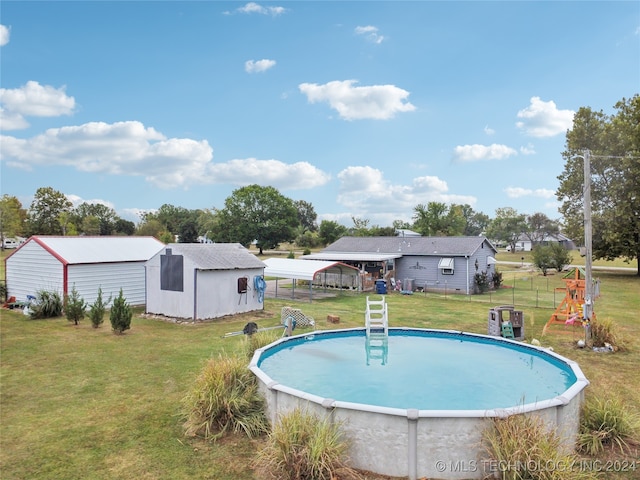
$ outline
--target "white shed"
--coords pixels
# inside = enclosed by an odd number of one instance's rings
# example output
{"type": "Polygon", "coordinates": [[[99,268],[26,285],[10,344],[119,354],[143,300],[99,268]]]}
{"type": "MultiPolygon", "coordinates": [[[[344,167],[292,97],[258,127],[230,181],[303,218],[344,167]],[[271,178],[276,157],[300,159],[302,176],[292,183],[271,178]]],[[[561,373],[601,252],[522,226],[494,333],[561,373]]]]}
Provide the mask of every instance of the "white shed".
{"type": "Polygon", "coordinates": [[[166,246],[146,263],[146,277],[147,287],[146,312],[170,317],[202,320],[262,309],[264,296],[264,263],[239,243],[189,244],[174,243],[166,246]]]}
{"type": "Polygon", "coordinates": [[[132,305],[142,305],[145,300],[145,262],[163,247],[163,243],[152,237],[128,236],[32,236],[9,256],[5,260],[5,278],[9,297],[15,296],[17,301],[25,301],[28,295],[34,296],[41,290],[56,292],[63,296],[70,293],[74,286],[82,298],[90,304],[95,301],[100,287],[102,289],[104,301],[117,297],[121,288],[128,303],[132,305]]]}

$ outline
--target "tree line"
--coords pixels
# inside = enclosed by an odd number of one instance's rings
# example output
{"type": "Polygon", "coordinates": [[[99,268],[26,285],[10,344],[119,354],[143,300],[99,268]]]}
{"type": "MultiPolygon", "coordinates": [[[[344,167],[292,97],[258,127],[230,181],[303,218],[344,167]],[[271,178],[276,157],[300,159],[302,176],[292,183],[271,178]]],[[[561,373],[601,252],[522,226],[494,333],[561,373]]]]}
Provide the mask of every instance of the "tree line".
{"type": "Polygon", "coordinates": [[[634,260],[640,256],[640,97],[637,93],[630,99],[623,99],[615,105],[616,113],[610,116],[583,106],[575,115],[572,129],[567,132],[565,151],[561,153],[565,163],[556,195],[561,204],[561,219],[551,219],[539,212],[530,215],[522,214],[509,206],[497,209],[493,218],[466,205],[448,204],[437,202],[416,205],[413,209],[411,222],[396,220],[389,226],[371,225],[368,218],[352,217],[352,226],[348,227],[334,221],[324,220],[318,224],[314,206],[307,201],[290,199],[271,186],[250,185],[237,189],[225,200],[223,208],[191,209],[165,204],[156,211],[144,212],[138,225],[119,217],[113,209],[102,204],[82,203],[75,208],[64,194],[50,187],[39,187],[29,208],[24,208],[16,197],[4,195],[0,199],[0,234],[1,238],[34,235],[153,235],[166,243],[177,242],[192,243],[203,237],[215,242],[237,242],[247,246],[254,242],[260,251],[275,248],[282,243],[294,243],[301,248],[311,248],[330,244],[344,235],[361,236],[391,236],[405,228],[426,236],[470,236],[485,235],[492,240],[512,247],[513,252],[520,236],[525,235],[533,245],[542,243],[547,236],[562,232],[580,245],[584,236],[583,221],[584,151],[589,150],[593,165],[592,186],[593,258],[634,260]]]}

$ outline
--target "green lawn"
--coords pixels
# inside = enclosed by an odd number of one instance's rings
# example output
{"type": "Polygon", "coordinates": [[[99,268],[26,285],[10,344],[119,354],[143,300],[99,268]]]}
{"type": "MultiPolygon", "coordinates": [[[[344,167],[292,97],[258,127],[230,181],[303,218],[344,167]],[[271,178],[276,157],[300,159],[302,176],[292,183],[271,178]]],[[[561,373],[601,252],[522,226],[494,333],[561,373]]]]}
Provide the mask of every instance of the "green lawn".
{"type": "MultiPolygon", "coordinates": [[[[215,444],[187,439],[182,435],[179,408],[180,401],[206,359],[222,351],[234,351],[243,347],[244,336],[221,338],[226,332],[239,331],[249,321],[257,321],[260,326],[273,326],[279,323],[281,307],[292,303],[283,299],[266,299],[264,311],[200,324],[177,324],[135,316],[130,330],[120,337],[111,333],[108,317],[100,329],[92,329],[88,320],[75,327],[65,319],[29,320],[20,313],[2,310],[0,321],[0,475],[1,479],[212,479],[221,480],[256,479],[249,463],[260,442],[233,436],[215,444]]],[[[591,382],[586,392],[620,396],[630,408],[640,411],[640,391],[638,384],[640,321],[640,278],[631,273],[603,273],[599,274],[603,293],[594,306],[597,316],[616,320],[631,345],[629,351],[612,354],[600,354],[575,348],[575,340],[581,337],[581,331],[562,326],[543,337],[542,329],[554,308],[536,308],[534,299],[540,290],[521,288],[531,297],[523,308],[527,341],[534,337],[559,353],[577,361],[591,382]]],[[[508,296],[463,296],[427,294],[404,295],[393,293],[387,296],[391,325],[454,329],[486,334],[488,307],[510,302],[508,296]]],[[[365,301],[363,295],[345,295],[338,298],[293,304],[307,315],[315,317],[319,329],[335,328],[325,322],[327,314],[339,315],[341,327],[363,326],[365,301]]],[[[523,284],[549,285],[552,290],[562,285],[561,276],[544,277],[514,268],[508,274],[523,284]]],[[[630,480],[638,477],[638,470],[632,474],[602,477],[630,480]]]]}

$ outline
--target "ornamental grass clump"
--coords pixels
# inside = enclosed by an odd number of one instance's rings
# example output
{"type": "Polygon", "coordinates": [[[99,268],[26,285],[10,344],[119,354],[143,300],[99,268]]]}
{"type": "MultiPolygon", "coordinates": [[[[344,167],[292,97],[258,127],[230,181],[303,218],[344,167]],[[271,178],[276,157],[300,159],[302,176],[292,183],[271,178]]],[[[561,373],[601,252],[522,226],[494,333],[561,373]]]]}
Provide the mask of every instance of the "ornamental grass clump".
{"type": "Polygon", "coordinates": [[[564,453],[560,438],[555,432],[547,430],[542,419],[538,417],[519,414],[503,418],[492,418],[490,427],[482,431],[482,440],[484,448],[490,458],[483,460],[483,465],[493,473],[497,473],[500,480],[593,480],[597,478],[597,473],[589,470],[579,468],[580,463],[576,454],[564,453]]]}
{"type": "Polygon", "coordinates": [[[590,325],[591,335],[591,339],[594,347],[605,347],[607,344],[612,346],[616,350],[625,350],[627,347],[626,342],[620,332],[617,324],[612,320],[608,318],[604,319],[596,319],[598,318],[592,320],[590,325]]]}
{"type": "Polygon", "coordinates": [[[259,393],[256,378],[248,368],[245,357],[221,354],[217,357],[209,359],[196,379],[193,385],[182,401],[185,432],[186,436],[196,436],[215,440],[230,432],[238,433],[243,432],[251,438],[267,432],[269,426],[264,411],[264,402],[259,393]]]}
{"type": "MultiPolygon", "coordinates": [[[[278,335],[272,331],[264,331],[245,336],[244,348],[247,358],[251,359],[257,349],[261,348],[277,340],[278,335]]],[[[278,329],[277,332],[281,332],[278,329]]]]}
{"type": "Polygon", "coordinates": [[[63,302],[60,294],[56,291],[51,292],[44,290],[39,290],[36,294],[35,300],[31,302],[29,306],[27,307],[30,318],[35,319],[52,318],[61,316],[63,312],[63,302]]]}
{"type": "Polygon", "coordinates": [[[631,450],[638,445],[640,433],[640,417],[624,405],[622,401],[615,397],[603,398],[590,396],[582,407],[580,429],[577,445],[580,451],[589,455],[599,455],[608,447],[619,449],[621,453],[631,450]]]}
{"type": "Polygon", "coordinates": [[[270,433],[266,445],[258,453],[254,465],[261,478],[296,480],[300,479],[309,480],[330,480],[336,478],[339,471],[341,479],[345,476],[357,477],[356,472],[346,465],[346,454],[348,447],[348,443],[341,433],[340,424],[331,422],[328,417],[321,418],[298,408],[281,417],[270,433]]]}

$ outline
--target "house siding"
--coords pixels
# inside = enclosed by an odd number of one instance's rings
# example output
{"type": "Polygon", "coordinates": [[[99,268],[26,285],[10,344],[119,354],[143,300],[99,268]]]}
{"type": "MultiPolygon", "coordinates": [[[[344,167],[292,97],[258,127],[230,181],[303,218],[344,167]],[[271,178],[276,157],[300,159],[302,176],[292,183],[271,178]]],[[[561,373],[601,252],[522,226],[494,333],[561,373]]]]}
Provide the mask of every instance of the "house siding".
{"type": "Polygon", "coordinates": [[[445,275],[438,266],[439,262],[442,257],[420,256],[405,256],[396,260],[397,278],[403,282],[403,289],[406,279],[410,278],[414,280],[414,288],[419,288],[444,290],[444,289],[458,292],[467,293],[468,284],[467,280],[468,276],[468,270],[467,259],[463,257],[454,257],[454,271],[453,275],[445,275]]]}
{"type": "Polygon", "coordinates": [[[111,296],[111,301],[117,297],[121,288],[128,305],[143,305],[145,301],[145,277],[144,262],[124,262],[122,263],[114,263],[70,265],[67,272],[67,289],[69,294],[74,286],[82,298],[90,304],[96,301],[99,288],[101,288],[103,300],[107,301],[111,296]]]}
{"type": "Polygon", "coordinates": [[[64,287],[63,281],[64,267],[63,263],[44,248],[36,242],[28,242],[6,259],[6,269],[5,274],[7,283],[8,297],[15,296],[18,301],[26,301],[28,295],[35,296],[38,291],[56,292],[62,296],[64,287]]]}

